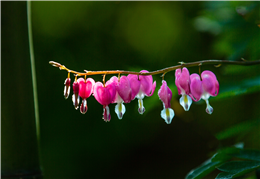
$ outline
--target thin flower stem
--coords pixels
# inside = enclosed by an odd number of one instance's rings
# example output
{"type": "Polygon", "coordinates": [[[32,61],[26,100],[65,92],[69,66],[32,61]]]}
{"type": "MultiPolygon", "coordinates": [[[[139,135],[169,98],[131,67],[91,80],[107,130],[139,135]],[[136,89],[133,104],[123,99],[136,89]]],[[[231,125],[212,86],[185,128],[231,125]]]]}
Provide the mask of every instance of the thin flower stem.
{"type": "Polygon", "coordinates": [[[219,66],[223,64],[230,65],[241,65],[245,66],[254,65],[260,64],[260,60],[250,61],[238,61],[220,60],[204,60],[200,61],[187,63],[181,62],[181,65],[177,65],[154,71],[145,73],[143,72],[137,72],[120,70],[116,70],[100,71],[91,71],[83,70],[86,72],[79,72],[71,70],[65,67],[65,66],[53,61],[51,61],[48,63],[54,66],[60,68],[60,70],[66,70],[71,72],[69,73],[73,73],[77,75],[77,76],[92,75],[102,75],[107,74],[105,75],[114,74],[126,74],[145,75],[151,75],[164,74],[171,71],[175,70],[179,68],[188,67],[198,66],[207,65],[215,65],[219,66]]]}
{"type": "Polygon", "coordinates": [[[38,141],[39,144],[40,136],[40,130],[39,113],[38,101],[37,88],[36,74],[35,63],[34,54],[33,41],[32,28],[31,11],[31,1],[27,1],[27,12],[28,30],[29,46],[30,60],[31,64],[32,80],[33,90],[34,104],[35,114],[36,130],[38,141]]]}

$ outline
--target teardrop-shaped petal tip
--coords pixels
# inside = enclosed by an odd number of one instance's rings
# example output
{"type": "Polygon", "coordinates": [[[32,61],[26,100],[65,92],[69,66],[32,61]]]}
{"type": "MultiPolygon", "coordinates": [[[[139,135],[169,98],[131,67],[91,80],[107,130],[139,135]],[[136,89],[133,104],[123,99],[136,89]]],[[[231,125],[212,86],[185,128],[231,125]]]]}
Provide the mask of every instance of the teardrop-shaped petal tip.
{"type": "Polygon", "coordinates": [[[208,114],[212,114],[213,112],[213,108],[209,105],[208,107],[207,105],[206,111],[208,114]]]}
{"type": "Polygon", "coordinates": [[[182,107],[183,107],[185,111],[188,111],[192,103],[192,101],[191,97],[185,94],[183,95],[182,96],[179,101],[182,107]]]}
{"type": "Polygon", "coordinates": [[[79,106],[80,98],[78,94],[76,93],[77,94],[73,94],[72,97],[73,104],[76,110],[77,110],[79,106]]]}
{"type": "Polygon", "coordinates": [[[86,99],[83,99],[82,103],[80,107],[80,111],[83,115],[84,114],[87,112],[88,108],[87,107],[87,103],[86,99]]]}
{"type": "Polygon", "coordinates": [[[115,107],[115,111],[119,119],[122,119],[124,114],[126,110],[126,109],[123,103],[118,103],[115,107]]]}
{"type": "Polygon", "coordinates": [[[161,116],[165,121],[168,125],[169,124],[171,123],[174,116],[175,115],[173,109],[169,108],[166,108],[161,111],[161,116]]]}
{"type": "Polygon", "coordinates": [[[142,99],[138,99],[138,110],[139,114],[143,114],[145,111],[145,109],[143,105],[143,100],[142,99]]]}
{"type": "Polygon", "coordinates": [[[64,88],[64,97],[66,100],[69,96],[70,92],[70,86],[65,85],[64,88]]]}
{"type": "Polygon", "coordinates": [[[207,105],[206,110],[206,111],[208,114],[212,114],[213,113],[213,109],[209,103],[209,101],[207,100],[205,100],[207,105]]]}
{"type": "Polygon", "coordinates": [[[108,105],[107,105],[103,107],[103,118],[105,122],[109,122],[111,118],[110,111],[108,105]]]}

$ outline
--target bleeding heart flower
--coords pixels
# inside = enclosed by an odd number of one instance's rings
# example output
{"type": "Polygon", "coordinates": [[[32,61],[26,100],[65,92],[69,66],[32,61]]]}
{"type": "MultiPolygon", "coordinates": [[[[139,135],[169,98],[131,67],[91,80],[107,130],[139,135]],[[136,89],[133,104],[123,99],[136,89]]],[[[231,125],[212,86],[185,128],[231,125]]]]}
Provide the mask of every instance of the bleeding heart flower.
{"type": "Polygon", "coordinates": [[[95,81],[91,78],[87,78],[86,80],[82,78],[79,78],[77,81],[79,85],[79,96],[83,99],[82,102],[82,103],[80,107],[80,111],[83,115],[84,114],[86,113],[88,108],[87,107],[87,100],[86,100],[93,92],[93,88],[95,84],[95,81]]]}
{"type": "Polygon", "coordinates": [[[190,75],[188,70],[185,66],[183,69],[176,69],[175,74],[175,83],[177,87],[178,91],[178,94],[182,96],[179,101],[181,105],[185,109],[183,110],[188,111],[192,103],[192,100],[190,96],[189,97],[190,91],[190,75]]]}
{"type": "Polygon", "coordinates": [[[93,94],[96,100],[102,105],[104,110],[103,117],[104,121],[110,121],[111,117],[110,112],[108,105],[114,100],[116,93],[116,89],[115,85],[113,81],[110,80],[106,82],[105,86],[100,82],[98,82],[95,84],[93,94]]]}
{"type": "MultiPolygon", "coordinates": [[[[138,111],[141,115],[142,114],[145,112],[145,109],[143,105],[143,100],[144,96],[152,96],[154,92],[156,85],[156,80],[153,84],[153,80],[152,75],[139,75],[139,78],[138,75],[129,74],[127,77],[129,80],[132,91],[131,98],[132,100],[136,98],[134,97],[138,98],[138,107],[139,105],[138,111]]],[[[144,70],[143,70],[139,72],[148,73],[148,71],[144,70]]]]}
{"type": "Polygon", "coordinates": [[[165,121],[168,124],[170,124],[175,114],[174,113],[173,109],[171,109],[171,104],[170,102],[172,97],[172,93],[170,89],[167,85],[166,81],[163,80],[162,82],[162,86],[160,88],[158,92],[158,95],[162,102],[163,102],[163,106],[164,108],[161,112],[161,116],[165,121]]]}
{"type": "Polygon", "coordinates": [[[114,99],[112,103],[117,103],[117,105],[115,107],[115,111],[119,119],[122,119],[123,116],[126,110],[126,109],[123,103],[127,103],[131,102],[131,95],[132,89],[131,91],[130,83],[127,77],[125,76],[121,76],[119,81],[116,76],[113,76],[110,80],[115,84],[116,90],[116,94],[114,99]]]}
{"type": "Polygon", "coordinates": [[[208,114],[212,114],[213,110],[213,109],[210,105],[208,99],[211,96],[217,96],[219,91],[219,84],[215,75],[213,72],[209,71],[206,70],[201,73],[201,79],[200,76],[197,74],[192,74],[190,77],[191,82],[190,85],[191,95],[190,95],[194,101],[199,101],[201,98],[206,101],[207,107],[206,106],[206,111],[208,114]]]}

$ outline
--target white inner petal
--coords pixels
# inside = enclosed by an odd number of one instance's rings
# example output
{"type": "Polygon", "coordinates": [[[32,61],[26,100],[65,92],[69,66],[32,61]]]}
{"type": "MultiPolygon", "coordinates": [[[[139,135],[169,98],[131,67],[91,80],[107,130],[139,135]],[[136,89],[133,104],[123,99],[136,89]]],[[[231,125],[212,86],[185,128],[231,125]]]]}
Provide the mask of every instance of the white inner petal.
{"type": "MultiPolygon", "coordinates": [[[[105,107],[106,109],[107,121],[109,119],[110,111],[109,112],[109,107],[107,106],[105,107]]],[[[104,110],[105,110],[105,109],[104,108],[104,110]]]]}
{"type": "Polygon", "coordinates": [[[164,109],[166,108],[164,108],[161,112],[161,116],[165,121],[167,124],[170,124],[175,114],[174,113],[173,109],[169,108],[164,109]]]}
{"type": "Polygon", "coordinates": [[[213,113],[213,109],[210,105],[208,100],[204,100],[206,101],[207,108],[206,106],[206,111],[208,114],[212,114],[213,113]]]}
{"type": "Polygon", "coordinates": [[[179,101],[181,105],[184,109],[186,111],[188,111],[192,103],[192,101],[191,97],[185,94],[183,94],[179,101]]]}
{"type": "Polygon", "coordinates": [[[119,119],[122,119],[123,116],[126,111],[126,109],[123,103],[117,103],[117,105],[115,107],[115,111],[119,119]]]}
{"type": "Polygon", "coordinates": [[[143,100],[142,99],[138,99],[138,108],[139,106],[138,111],[141,115],[142,114],[145,112],[145,109],[143,105],[143,100]]]}
{"type": "Polygon", "coordinates": [[[143,99],[145,95],[144,94],[142,90],[140,90],[136,96],[136,98],[141,99],[143,99]]]}

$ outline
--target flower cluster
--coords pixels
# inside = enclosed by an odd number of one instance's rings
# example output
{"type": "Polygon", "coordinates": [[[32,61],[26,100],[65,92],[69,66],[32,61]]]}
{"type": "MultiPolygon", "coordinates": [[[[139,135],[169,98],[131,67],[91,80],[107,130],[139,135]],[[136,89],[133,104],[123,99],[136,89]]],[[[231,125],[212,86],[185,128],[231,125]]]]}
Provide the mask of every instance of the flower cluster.
{"type": "MultiPolygon", "coordinates": [[[[156,81],[153,82],[153,78],[152,75],[136,75],[130,74],[127,76],[118,77],[114,76],[109,79],[106,83],[96,82],[91,78],[75,78],[73,85],[73,93],[72,98],[73,104],[76,110],[80,108],[80,113],[84,114],[88,111],[87,102],[87,98],[93,95],[96,100],[103,106],[103,118],[107,123],[111,118],[109,106],[112,103],[116,103],[115,112],[120,120],[122,119],[126,109],[124,103],[129,103],[136,98],[138,99],[138,111],[141,115],[145,112],[145,108],[143,104],[143,100],[145,96],[152,96],[156,86],[156,81]],[[82,102],[80,106],[80,98],[82,98],[82,102]]],[[[188,111],[193,101],[198,101],[201,99],[205,100],[207,105],[206,112],[210,114],[213,112],[213,108],[209,105],[208,98],[211,96],[217,96],[219,89],[219,84],[215,75],[210,71],[203,71],[200,76],[197,74],[190,75],[188,69],[184,67],[184,68],[175,70],[175,83],[177,87],[179,95],[182,95],[179,101],[184,110],[188,111]]],[[[163,103],[163,109],[161,112],[161,116],[167,124],[170,124],[174,116],[174,111],[171,107],[172,92],[168,86],[166,81],[162,80],[162,84],[158,92],[158,96],[163,103]]],[[[71,81],[68,74],[68,78],[65,80],[64,95],[67,100],[70,92],[70,83],[71,81]]],[[[145,70],[142,70],[141,73],[149,73],[145,70]]]]}

